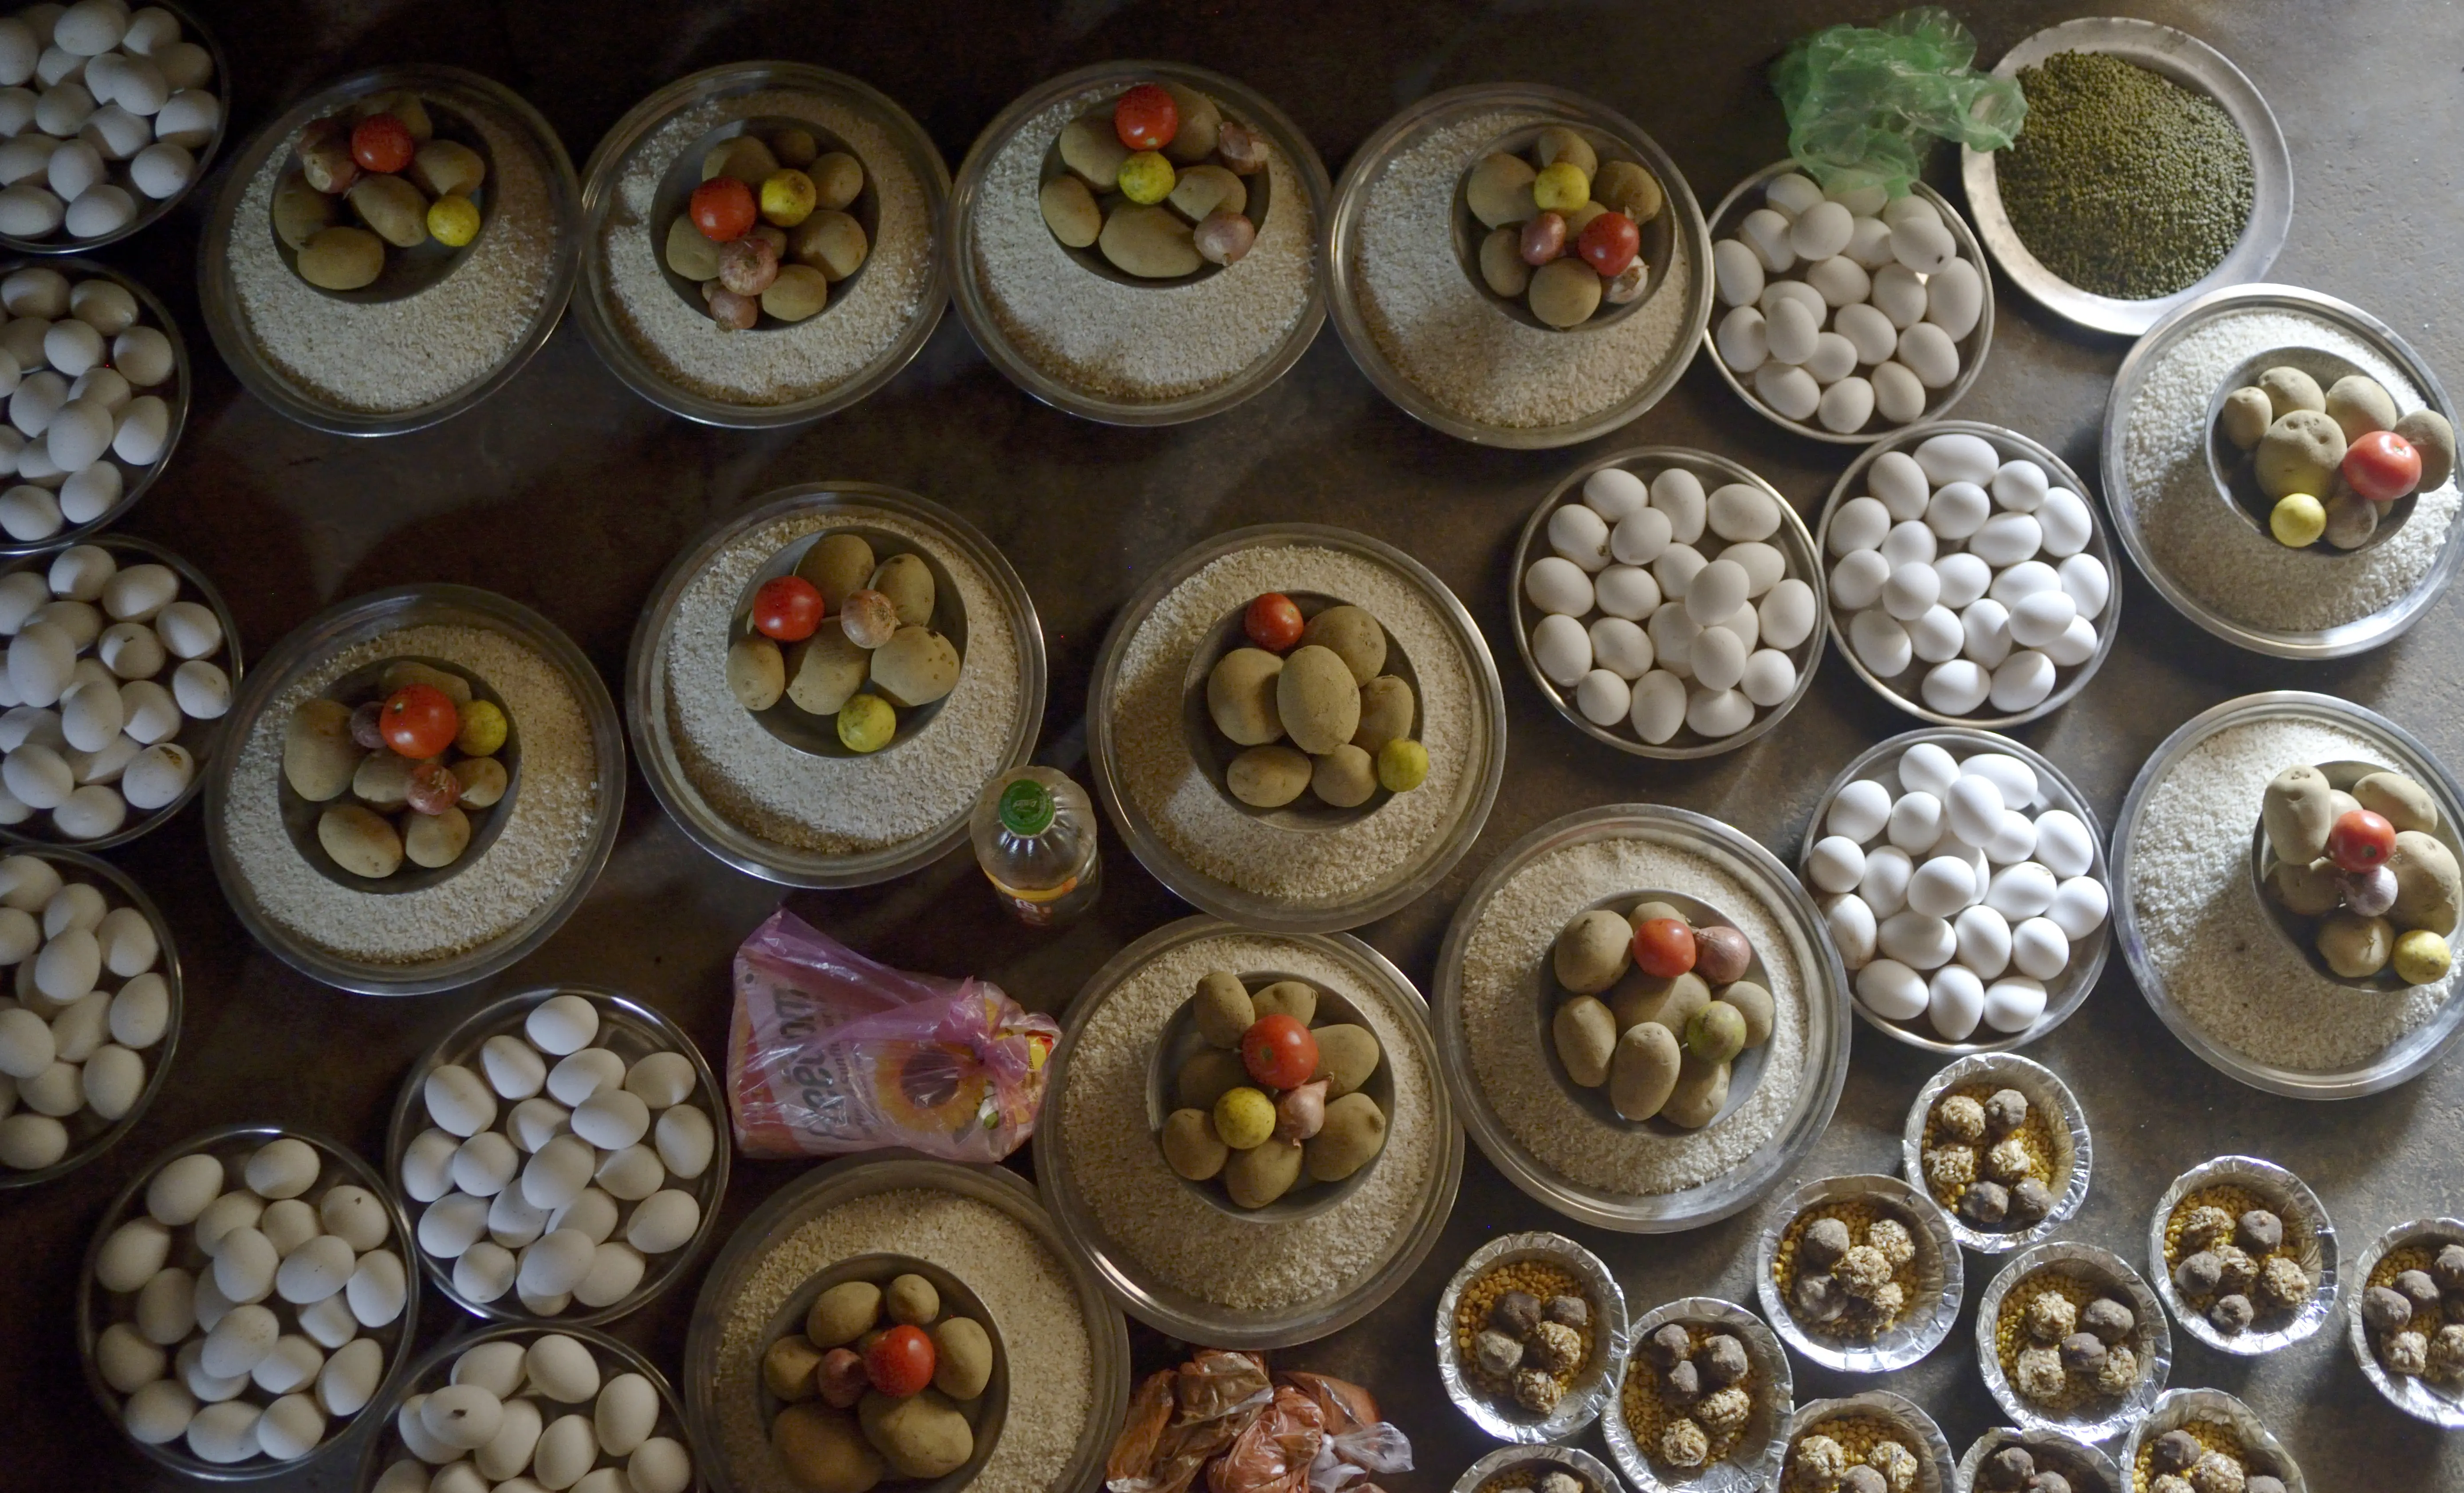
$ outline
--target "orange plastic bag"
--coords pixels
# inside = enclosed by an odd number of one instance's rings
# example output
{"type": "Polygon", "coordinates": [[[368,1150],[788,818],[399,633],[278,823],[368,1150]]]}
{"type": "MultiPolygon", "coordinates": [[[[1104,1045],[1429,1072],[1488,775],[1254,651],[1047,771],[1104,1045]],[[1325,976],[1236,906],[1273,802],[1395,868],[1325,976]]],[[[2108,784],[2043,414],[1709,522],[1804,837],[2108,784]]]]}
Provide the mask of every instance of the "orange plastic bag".
{"type": "Polygon", "coordinates": [[[1316,1400],[1288,1386],[1277,1387],[1270,1404],[1235,1440],[1227,1452],[1206,1469],[1209,1493],[1297,1493],[1306,1486],[1324,1441],[1324,1418],[1316,1400]]]}

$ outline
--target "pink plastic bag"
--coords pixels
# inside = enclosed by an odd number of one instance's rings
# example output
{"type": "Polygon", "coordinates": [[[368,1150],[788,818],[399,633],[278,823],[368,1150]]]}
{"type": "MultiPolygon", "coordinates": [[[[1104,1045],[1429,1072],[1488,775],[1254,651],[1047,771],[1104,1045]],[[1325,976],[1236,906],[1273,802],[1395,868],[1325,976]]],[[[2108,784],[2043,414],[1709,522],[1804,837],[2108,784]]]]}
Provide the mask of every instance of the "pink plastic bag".
{"type": "Polygon", "coordinates": [[[856,954],[781,909],[746,939],[737,952],[727,1074],[736,1144],[749,1157],[828,1155],[898,1146],[959,1162],[997,1163],[1031,1137],[1042,1096],[1044,1064],[1061,1032],[1052,1019],[1028,1013],[996,986],[972,978],[951,980],[892,970],[856,954]]]}

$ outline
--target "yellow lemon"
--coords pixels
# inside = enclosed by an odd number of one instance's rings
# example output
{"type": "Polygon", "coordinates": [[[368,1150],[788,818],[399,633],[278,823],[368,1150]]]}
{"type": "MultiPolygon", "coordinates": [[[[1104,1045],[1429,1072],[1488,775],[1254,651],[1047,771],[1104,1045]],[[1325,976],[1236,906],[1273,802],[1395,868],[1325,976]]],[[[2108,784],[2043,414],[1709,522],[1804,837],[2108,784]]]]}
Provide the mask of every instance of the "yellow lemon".
{"type": "Polygon", "coordinates": [[[1132,154],[1122,163],[1117,174],[1117,185],[1124,195],[1136,204],[1151,205],[1164,201],[1170,195],[1177,182],[1177,175],[1170,162],[1160,153],[1154,151],[1140,151],[1132,154]]]}
{"type": "Polygon", "coordinates": [[[836,731],[841,743],[850,751],[862,754],[875,752],[890,744],[896,728],[895,713],[889,702],[874,694],[859,693],[849,698],[839,711],[836,721],[836,731]]]}
{"type": "Polygon", "coordinates": [[[1399,793],[1411,791],[1423,783],[1429,770],[1429,757],[1425,747],[1418,741],[1406,738],[1396,738],[1386,742],[1377,753],[1375,764],[1378,781],[1388,792],[1399,793]]]}
{"type": "Polygon", "coordinates": [[[2396,941],[2391,961],[2398,977],[2412,986],[2432,983],[2448,975],[2452,959],[2449,945],[2440,934],[2427,930],[2413,930],[2401,934],[2396,941]]]}
{"type": "Polygon", "coordinates": [[[1261,1089],[1243,1086],[1229,1090],[1215,1105],[1213,1119],[1217,1135],[1229,1148],[1236,1151],[1250,1150],[1267,1140],[1273,1133],[1277,1117],[1274,1103],[1261,1089]]]}
{"type": "Polygon", "coordinates": [[[503,711],[492,702],[475,699],[461,708],[459,728],[455,741],[456,749],[466,757],[491,757],[502,749],[509,736],[509,722],[503,711]]]}
{"type": "Polygon", "coordinates": [[[2271,532],[2279,542],[2289,547],[2299,548],[2315,543],[2322,535],[2327,522],[2323,506],[2317,497],[2295,492],[2278,500],[2271,512],[2269,525],[2271,532]]]}
{"type": "Polygon", "coordinates": [[[451,249],[466,246],[476,236],[481,225],[480,212],[466,195],[448,194],[439,198],[427,209],[426,225],[430,237],[451,249]]]}
{"type": "Polygon", "coordinates": [[[1587,203],[1590,197],[1590,179],[1579,166],[1568,160],[1559,160],[1545,167],[1538,174],[1532,185],[1534,201],[1541,209],[1567,212],[1587,203]]]}
{"type": "Polygon", "coordinates": [[[802,170],[786,168],[773,172],[761,182],[759,194],[759,212],[763,219],[779,228],[793,228],[809,216],[818,207],[818,190],[812,179],[802,170]]]}

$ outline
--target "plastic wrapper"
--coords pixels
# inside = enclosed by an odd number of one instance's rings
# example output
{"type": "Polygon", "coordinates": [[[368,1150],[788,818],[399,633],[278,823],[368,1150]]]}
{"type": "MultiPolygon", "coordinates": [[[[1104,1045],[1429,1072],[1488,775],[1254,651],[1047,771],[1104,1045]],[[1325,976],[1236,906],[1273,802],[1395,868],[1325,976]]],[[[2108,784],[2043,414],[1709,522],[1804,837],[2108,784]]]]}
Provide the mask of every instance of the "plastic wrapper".
{"type": "Polygon", "coordinates": [[[1975,70],[1975,37],[1949,11],[1929,5],[1903,11],[1874,27],[1837,25],[1801,38],[1771,67],[1771,79],[1790,121],[1790,150],[1795,162],[1829,191],[1881,185],[1894,197],[1903,194],[1921,173],[1925,151],[1935,138],[1955,140],[1975,150],[1994,150],[2009,145],[2022,127],[2027,104],[2018,84],[1975,70]]]}
{"type": "Polygon", "coordinates": [[[897,971],[865,958],[781,909],[747,937],[737,953],[727,1075],[735,1144],[748,1157],[831,1155],[896,1146],[961,1163],[996,1164],[1031,1137],[1043,1093],[1045,1063],[1061,1032],[1050,1018],[1026,1012],[994,984],[971,978],[953,980],[897,971]]]}
{"type": "Polygon", "coordinates": [[[1269,1376],[1264,1360],[1253,1354],[1200,1349],[1187,1364],[1149,1375],[1134,1391],[1126,1422],[1105,1465],[1109,1493],[1188,1493],[1203,1472],[1207,1493],[1379,1493],[1375,1484],[1359,1481],[1373,1474],[1411,1470],[1411,1448],[1401,1430],[1379,1419],[1375,1398],[1362,1387],[1329,1376],[1297,1371],[1269,1376]]]}
{"type": "Polygon", "coordinates": [[[1276,1388],[1270,1403],[1207,1469],[1208,1493],[1296,1493],[1304,1486],[1325,1442],[1324,1418],[1317,1401],[1287,1385],[1276,1388]]]}

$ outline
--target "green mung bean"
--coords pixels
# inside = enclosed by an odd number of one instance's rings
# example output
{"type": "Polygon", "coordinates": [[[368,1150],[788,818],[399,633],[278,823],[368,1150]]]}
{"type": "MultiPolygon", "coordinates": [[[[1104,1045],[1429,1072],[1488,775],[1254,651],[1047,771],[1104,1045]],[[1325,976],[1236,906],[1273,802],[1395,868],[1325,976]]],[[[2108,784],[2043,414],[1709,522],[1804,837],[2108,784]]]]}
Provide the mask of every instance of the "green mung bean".
{"type": "Polygon", "coordinates": [[[2149,299],[2168,295],[2202,279],[2229,255],[2251,216],[2255,180],[2248,143],[2221,104],[2148,70],[2105,55],[2064,52],[2018,74],[2028,103],[2027,122],[2015,143],[1997,156],[1996,172],[2004,210],[2027,249],[2052,273],[2079,289],[2120,299],[2149,299]]]}

